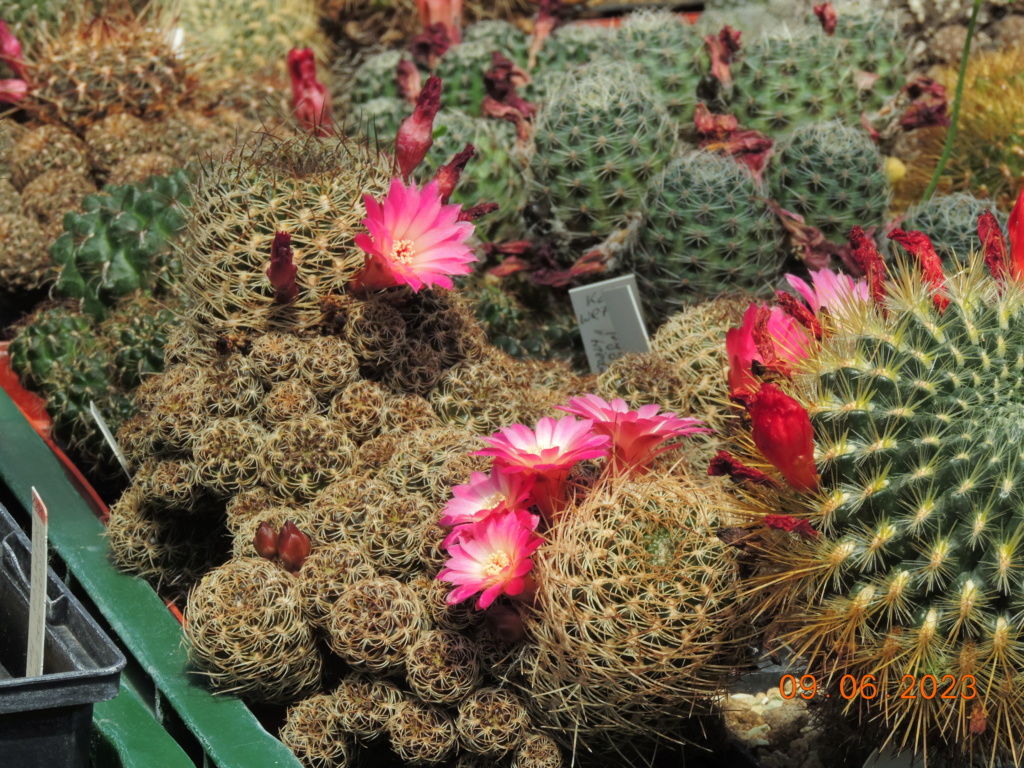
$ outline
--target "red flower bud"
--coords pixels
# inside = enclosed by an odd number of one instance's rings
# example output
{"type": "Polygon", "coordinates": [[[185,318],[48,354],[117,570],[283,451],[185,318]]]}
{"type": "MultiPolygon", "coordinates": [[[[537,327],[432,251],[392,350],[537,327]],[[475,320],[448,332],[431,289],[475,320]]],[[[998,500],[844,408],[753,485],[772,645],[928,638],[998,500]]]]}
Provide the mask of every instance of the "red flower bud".
{"type": "Polygon", "coordinates": [[[442,203],[447,204],[459,181],[466,165],[475,156],[476,151],[472,144],[467,143],[464,149],[455,155],[449,163],[440,167],[434,176],[438,181],[442,203]]]}
{"type": "Polygon", "coordinates": [[[315,58],[312,49],[291,49],[288,55],[288,68],[291,81],[293,98],[292,105],[298,122],[315,136],[328,136],[334,133],[329,90],[317,80],[315,58]]]}
{"type": "Polygon", "coordinates": [[[827,2],[822,4],[817,4],[813,6],[813,12],[818,18],[826,35],[831,37],[834,33],[837,25],[837,15],[835,10],[831,3],[827,2]]]}
{"type": "Polygon", "coordinates": [[[907,232],[899,228],[895,228],[888,233],[888,238],[896,242],[918,258],[922,268],[923,276],[934,292],[933,301],[937,309],[942,313],[951,301],[946,297],[944,288],[945,280],[941,260],[937,254],[929,237],[922,232],[916,231],[907,232]]]}
{"type": "Polygon", "coordinates": [[[254,547],[258,555],[266,559],[271,560],[277,555],[277,549],[278,533],[270,523],[266,522],[262,522],[258,528],[254,538],[254,547]]]}
{"type": "Polygon", "coordinates": [[[799,491],[815,491],[818,481],[814,457],[814,440],[813,429],[807,412],[799,402],[785,393],[775,384],[764,384],[747,405],[752,423],[752,439],[766,459],[781,472],[790,486],[799,491]]]}
{"type": "Polygon", "coordinates": [[[498,203],[481,203],[467,208],[463,208],[460,212],[457,219],[458,222],[470,222],[495,211],[500,207],[498,203]]]}
{"type": "Polygon", "coordinates": [[[403,179],[407,181],[414,170],[423,160],[433,143],[433,123],[440,105],[442,80],[435,76],[430,76],[419,95],[413,114],[405,118],[401,123],[396,140],[396,153],[399,166],[403,179]]]}
{"type": "Polygon", "coordinates": [[[1010,262],[1009,266],[1011,277],[1018,281],[1024,281],[1024,187],[1021,192],[1010,215],[1008,224],[1009,238],[1010,262]]]}
{"type": "Polygon", "coordinates": [[[1008,268],[1007,261],[1007,246],[1000,225],[992,212],[987,210],[978,219],[977,228],[979,239],[981,240],[985,262],[994,278],[1000,285],[1004,282],[1008,268]]]}
{"type": "Polygon", "coordinates": [[[281,563],[285,569],[293,573],[299,570],[311,551],[311,543],[309,537],[298,528],[291,520],[285,522],[277,541],[277,550],[281,563]]]}
{"type": "Polygon", "coordinates": [[[288,304],[297,298],[299,289],[296,283],[297,267],[293,262],[293,251],[290,245],[291,235],[286,232],[276,232],[271,251],[271,263],[266,273],[275,291],[275,302],[279,304],[288,304]]]}

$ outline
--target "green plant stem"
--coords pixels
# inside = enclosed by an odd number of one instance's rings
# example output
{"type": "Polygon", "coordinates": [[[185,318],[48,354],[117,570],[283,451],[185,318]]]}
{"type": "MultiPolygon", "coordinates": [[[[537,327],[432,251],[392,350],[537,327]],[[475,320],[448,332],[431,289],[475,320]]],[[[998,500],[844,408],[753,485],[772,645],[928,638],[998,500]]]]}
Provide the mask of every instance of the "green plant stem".
{"type": "Polygon", "coordinates": [[[968,24],[967,33],[961,58],[950,123],[944,148],[938,164],[931,180],[922,197],[922,202],[929,200],[937,187],[942,173],[951,154],[957,133],[958,119],[971,45],[978,15],[981,7],[981,0],[974,0],[972,11],[968,24]]]}

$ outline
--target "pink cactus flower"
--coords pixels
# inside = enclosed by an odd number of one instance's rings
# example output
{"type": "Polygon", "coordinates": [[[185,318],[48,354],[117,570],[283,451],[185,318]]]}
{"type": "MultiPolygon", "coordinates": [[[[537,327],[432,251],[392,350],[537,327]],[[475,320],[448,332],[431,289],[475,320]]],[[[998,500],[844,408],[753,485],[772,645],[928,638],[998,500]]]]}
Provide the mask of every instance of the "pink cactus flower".
{"type": "Polygon", "coordinates": [[[450,558],[436,578],[458,586],[446,597],[447,604],[455,604],[479,594],[476,606],[480,610],[488,608],[500,594],[514,596],[522,593],[527,585],[526,575],[534,566],[530,557],[544,540],[529,528],[524,526],[520,517],[512,513],[491,516],[479,522],[469,525],[471,532],[449,548],[450,558]]]}
{"type": "Polygon", "coordinates": [[[624,399],[615,399],[609,402],[594,394],[590,394],[570,400],[568,406],[559,406],[558,409],[594,421],[594,433],[608,436],[612,442],[611,461],[616,472],[632,471],[638,473],[645,472],[656,457],[675,446],[664,443],[672,438],[710,432],[699,419],[677,417],[674,412],[658,413],[661,407],[655,404],[642,406],[637,410],[631,410],[624,399]]]}
{"type": "MultiPolygon", "coordinates": [[[[439,525],[460,527],[468,523],[478,522],[494,514],[502,513],[527,506],[531,488],[532,481],[521,473],[508,472],[496,467],[490,474],[479,472],[472,472],[469,483],[454,486],[452,490],[453,496],[445,506],[439,525]]],[[[458,538],[460,528],[456,528],[442,544],[446,547],[458,538]]]]}
{"type": "Polygon", "coordinates": [[[535,482],[530,496],[543,515],[550,520],[565,507],[566,483],[570,470],[577,462],[607,456],[610,442],[609,436],[593,434],[594,421],[578,420],[570,415],[557,420],[548,416],[539,420],[535,431],[519,423],[502,429],[494,435],[483,440],[491,447],[477,451],[472,455],[493,456],[495,466],[509,472],[518,472],[535,482]]]}
{"type": "Polygon", "coordinates": [[[868,286],[866,279],[856,280],[850,276],[826,268],[818,270],[810,270],[811,284],[794,274],[787,274],[786,279],[795,290],[802,296],[816,316],[824,309],[835,312],[853,300],[867,302],[870,298],[868,286]]]}
{"type": "MultiPolygon", "coordinates": [[[[730,392],[734,397],[755,393],[760,383],[752,371],[753,361],[764,363],[756,344],[754,334],[758,306],[752,302],[744,316],[740,327],[730,329],[726,334],[726,349],[729,362],[729,377],[730,392]]],[[[777,358],[785,362],[795,362],[807,356],[806,350],[814,342],[804,327],[794,318],[780,307],[772,307],[768,325],[768,331],[773,340],[777,358]]]]}
{"type": "Polygon", "coordinates": [[[466,241],[475,229],[472,223],[458,221],[462,207],[456,204],[446,205],[442,203],[437,180],[431,181],[420,191],[413,183],[406,187],[399,178],[395,178],[387,195],[381,203],[368,195],[363,198],[368,215],[362,222],[369,232],[355,235],[355,244],[368,254],[366,266],[353,279],[353,287],[359,291],[374,291],[398,285],[408,285],[416,292],[425,287],[435,285],[448,289],[454,288],[450,276],[468,274],[476,258],[466,241]]]}

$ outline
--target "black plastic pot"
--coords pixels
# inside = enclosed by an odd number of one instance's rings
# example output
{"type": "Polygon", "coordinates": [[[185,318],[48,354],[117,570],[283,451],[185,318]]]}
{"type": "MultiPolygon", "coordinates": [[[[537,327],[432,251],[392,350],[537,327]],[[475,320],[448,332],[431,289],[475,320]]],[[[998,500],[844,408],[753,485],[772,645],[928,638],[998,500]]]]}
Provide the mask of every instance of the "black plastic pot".
{"type": "Polygon", "coordinates": [[[0,764],[14,768],[88,768],[93,703],[114,698],[118,694],[120,675],[126,659],[51,569],[48,575],[46,636],[42,677],[24,677],[29,607],[30,544],[7,511],[0,505],[0,764]]]}

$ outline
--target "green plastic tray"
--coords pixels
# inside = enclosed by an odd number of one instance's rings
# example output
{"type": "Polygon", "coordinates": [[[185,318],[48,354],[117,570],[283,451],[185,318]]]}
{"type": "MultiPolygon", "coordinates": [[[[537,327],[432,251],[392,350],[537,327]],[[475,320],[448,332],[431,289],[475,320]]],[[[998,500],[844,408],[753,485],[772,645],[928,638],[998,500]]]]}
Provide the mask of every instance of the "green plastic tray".
{"type": "MultiPolygon", "coordinates": [[[[49,510],[50,545],[157,691],[157,701],[168,705],[203,749],[203,763],[229,768],[301,768],[301,764],[283,744],[267,732],[239,699],[226,695],[212,695],[199,678],[190,672],[181,627],[151,587],[139,578],[118,572],[109,561],[102,525],[68,479],[59,462],[5,392],[0,389],[0,478],[25,510],[31,507],[31,487],[37,487],[49,510]]],[[[97,749],[117,752],[122,766],[174,768],[195,765],[172,740],[141,696],[122,683],[121,693],[112,701],[96,706],[94,722],[100,737],[97,749]]]]}

